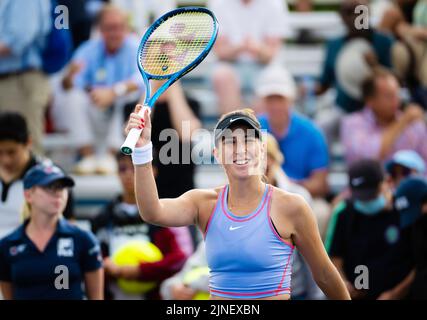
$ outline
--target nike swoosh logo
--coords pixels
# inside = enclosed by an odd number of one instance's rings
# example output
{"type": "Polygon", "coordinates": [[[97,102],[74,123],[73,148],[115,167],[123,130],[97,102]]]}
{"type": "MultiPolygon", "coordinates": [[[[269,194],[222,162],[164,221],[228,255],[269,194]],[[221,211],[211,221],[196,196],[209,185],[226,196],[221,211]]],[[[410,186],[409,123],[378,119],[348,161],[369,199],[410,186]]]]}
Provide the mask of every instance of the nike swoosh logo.
{"type": "Polygon", "coordinates": [[[230,123],[234,122],[234,121],[238,119],[230,119],[230,123]]]}
{"type": "Polygon", "coordinates": [[[230,226],[229,229],[230,231],[234,231],[235,230],[244,227],[242,226],[234,227],[230,226]]]}

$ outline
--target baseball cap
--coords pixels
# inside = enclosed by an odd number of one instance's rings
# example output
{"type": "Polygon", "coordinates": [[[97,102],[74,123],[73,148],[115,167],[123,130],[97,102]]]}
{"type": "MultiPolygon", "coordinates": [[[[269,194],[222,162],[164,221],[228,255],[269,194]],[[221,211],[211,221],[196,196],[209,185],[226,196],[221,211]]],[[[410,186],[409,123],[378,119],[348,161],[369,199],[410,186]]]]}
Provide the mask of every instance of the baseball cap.
{"type": "Polygon", "coordinates": [[[364,159],[354,163],[350,166],[348,174],[350,187],[352,193],[352,197],[357,200],[366,201],[370,200],[376,197],[378,193],[379,187],[384,178],[384,176],[381,165],[378,161],[369,159],[364,159]]]}
{"type": "Polygon", "coordinates": [[[394,166],[399,165],[410,169],[415,170],[419,173],[425,173],[425,165],[424,161],[418,153],[412,150],[400,150],[395,153],[389,161],[385,164],[385,168],[388,173],[391,173],[394,166]]]}
{"type": "Polygon", "coordinates": [[[400,213],[400,217],[401,227],[406,227],[412,224],[421,214],[421,207],[424,202],[427,201],[427,181],[420,177],[408,177],[401,182],[397,188],[394,198],[394,206],[396,210],[400,213]]]}
{"type": "Polygon", "coordinates": [[[75,184],[73,179],[65,174],[60,168],[54,165],[50,164],[38,164],[30,169],[25,175],[23,179],[24,189],[29,189],[35,186],[46,186],[52,183],[57,181],[61,181],[65,187],[73,187],[75,184]]]}
{"type": "Polygon", "coordinates": [[[296,99],[297,91],[295,82],[292,76],[286,69],[279,65],[272,65],[274,66],[267,67],[260,75],[258,83],[255,89],[256,95],[262,98],[273,95],[283,96],[292,100],[296,99]]]}
{"type": "Polygon", "coordinates": [[[242,112],[235,112],[225,117],[217,124],[214,130],[215,143],[216,145],[218,141],[223,135],[225,130],[239,123],[247,125],[251,128],[255,130],[255,136],[260,139],[262,138],[261,129],[259,123],[255,121],[248,115],[242,112]]]}

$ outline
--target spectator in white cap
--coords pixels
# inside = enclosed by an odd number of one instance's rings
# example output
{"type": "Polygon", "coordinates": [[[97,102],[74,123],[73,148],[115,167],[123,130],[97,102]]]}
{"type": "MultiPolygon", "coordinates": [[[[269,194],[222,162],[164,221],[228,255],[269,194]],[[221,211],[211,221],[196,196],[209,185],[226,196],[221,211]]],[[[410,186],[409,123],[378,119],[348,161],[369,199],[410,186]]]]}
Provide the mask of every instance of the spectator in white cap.
{"type": "Polygon", "coordinates": [[[287,70],[277,65],[267,68],[260,76],[259,81],[256,91],[257,96],[261,99],[265,113],[259,116],[261,126],[274,136],[278,141],[281,151],[286,159],[282,166],[283,169],[290,178],[306,188],[314,196],[324,196],[328,189],[326,180],[328,164],[329,163],[327,147],[325,139],[318,127],[309,119],[293,110],[292,107],[296,97],[296,86],[294,80],[287,70]]]}
{"type": "Polygon", "coordinates": [[[329,207],[325,201],[319,198],[326,196],[328,189],[327,179],[329,159],[328,150],[325,138],[319,128],[308,118],[296,112],[292,107],[296,97],[296,86],[294,80],[287,70],[278,65],[272,65],[261,73],[256,89],[256,93],[260,100],[265,113],[258,116],[262,128],[265,129],[275,137],[282,153],[286,160],[282,165],[282,168],[290,180],[302,186],[309,191],[314,200],[312,206],[318,222],[321,235],[325,233],[329,216],[329,207]]]}
{"type": "Polygon", "coordinates": [[[288,16],[288,8],[286,1],[276,0],[210,0],[207,5],[215,14],[220,25],[219,34],[214,49],[218,63],[214,67],[212,76],[213,86],[218,99],[219,108],[221,113],[226,113],[233,110],[242,105],[244,98],[250,100],[254,85],[254,81],[259,73],[268,65],[273,62],[278,55],[283,39],[289,35],[288,16]]]}
{"type": "Polygon", "coordinates": [[[416,151],[410,150],[400,150],[395,153],[392,157],[385,165],[385,169],[389,176],[388,181],[392,189],[395,189],[403,179],[409,176],[416,175],[425,175],[425,171],[426,167],[423,159],[416,151]]]}

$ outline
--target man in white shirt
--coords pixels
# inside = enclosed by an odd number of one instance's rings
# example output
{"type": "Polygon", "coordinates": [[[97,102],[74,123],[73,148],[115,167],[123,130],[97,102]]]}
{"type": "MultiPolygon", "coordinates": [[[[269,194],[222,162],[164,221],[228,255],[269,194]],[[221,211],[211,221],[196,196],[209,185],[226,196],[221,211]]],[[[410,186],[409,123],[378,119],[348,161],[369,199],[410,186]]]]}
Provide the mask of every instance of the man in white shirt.
{"type": "Polygon", "coordinates": [[[213,77],[214,89],[217,95],[221,114],[242,106],[241,88],[246,92],[252,92],[253,80],[261,69],[275,58],[281,46],[283,38],[287,37],[289,30],[287,23],[288,8],[283,0],[210,0],[208,6],[216,16],[220,25],[218,37],[214,48],[214,52],[221,63],[215,66],[213,77]]]}

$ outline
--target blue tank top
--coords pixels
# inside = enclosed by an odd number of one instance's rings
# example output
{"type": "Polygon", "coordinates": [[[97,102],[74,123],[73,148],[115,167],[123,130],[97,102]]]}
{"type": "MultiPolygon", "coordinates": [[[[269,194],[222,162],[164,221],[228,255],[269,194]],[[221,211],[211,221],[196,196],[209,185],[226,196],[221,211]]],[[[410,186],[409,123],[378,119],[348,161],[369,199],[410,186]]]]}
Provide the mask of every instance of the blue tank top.
{"type": "Polygon", "coordinates": [[[206,245],[206,253],[210,274],[209,286],[212,295],[228,298],[245,299],[260,298],[290,293],[293,254],[294,246],[281,238],[273,226],[270,216],[270,211],[273,187],[267,184],[261,201],[255,211],[245,216],[236,216],[227,207],[228,191],[228,184],[220,192],[214,209],[207,224],[204,236],[206,245]]]}

